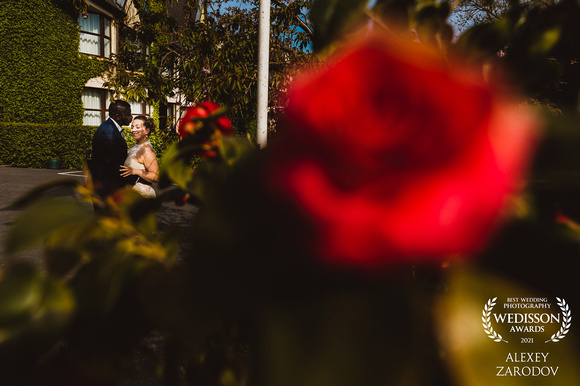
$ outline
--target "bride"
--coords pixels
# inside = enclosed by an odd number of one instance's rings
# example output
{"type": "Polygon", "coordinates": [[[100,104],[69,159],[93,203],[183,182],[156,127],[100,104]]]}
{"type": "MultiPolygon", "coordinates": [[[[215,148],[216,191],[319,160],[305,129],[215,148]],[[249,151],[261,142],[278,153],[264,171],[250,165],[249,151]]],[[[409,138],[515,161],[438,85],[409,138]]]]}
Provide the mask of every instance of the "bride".
{"type": "Polygon", "coordinates": [[[147,198],[155,198],[156,194],[151,184],[158,181],[158,174],[159,168],[156,156],[148,138],[155,128],[155,124],[153,120],[142,115],[134,117],[131,127],[131,136],[135,139],[135,143],[128,151],[124,166],[121,166],[120,170],[123,177],[128,177],[132,175],[137,177],[133,188],[143,196],[147,198]]]}

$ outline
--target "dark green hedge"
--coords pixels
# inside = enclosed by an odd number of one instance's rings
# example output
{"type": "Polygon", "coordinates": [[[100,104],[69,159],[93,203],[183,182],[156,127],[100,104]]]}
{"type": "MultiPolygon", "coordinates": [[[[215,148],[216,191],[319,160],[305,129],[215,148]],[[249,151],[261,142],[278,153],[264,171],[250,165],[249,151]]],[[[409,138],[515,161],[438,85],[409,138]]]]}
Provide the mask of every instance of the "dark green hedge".
{"type": "Polygon", "coordinates": [[[78,14],[63,6],[67,2],[60,2],[58,6],[48,0],[12,0],[0,2],[0,122],[22,122],[41,123],[82,124],[83,108],[81,97],[82,90],[88,79],[101,75],[107,63],[79,54],[79,29],[77,21],[78,14]]]}
{"type": "Polygon", "coordinates": [[[49,159],[57,159],[61,160],[62,168],[76,170],[82,169],[86,152],[90,147],[92,136],[97,127],[77,125],[7,123],[0,123],[0,164],[21,167],[45,168],[49,159]]]}
{"type": "MultiPolygon", "coordinates": [[[[91,144],[93,134],[97,127],[76,125],[42,124],[14,123],[0,123],[0,164],[19,167],[45,168],[49,159],[57,159],[61,161],[62,169],[79,170],[83,168],[85,160],[85,155],[91,144]]],[[[170,144],[178,139],[175,133],[158,132],[152,135],[150,139],[158,158],[162,157],[163,153],[170,144]]],[[[133,141],[129,134],[129,130],[125,129],[128,146],[132,145],[133,141]]]]}

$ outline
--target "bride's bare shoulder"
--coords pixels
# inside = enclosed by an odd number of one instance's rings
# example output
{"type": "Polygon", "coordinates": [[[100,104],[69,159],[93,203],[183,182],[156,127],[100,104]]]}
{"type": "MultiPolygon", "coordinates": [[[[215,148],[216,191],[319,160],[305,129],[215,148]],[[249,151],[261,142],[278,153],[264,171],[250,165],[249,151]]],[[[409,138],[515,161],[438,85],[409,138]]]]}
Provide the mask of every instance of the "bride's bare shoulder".
{"type": "Polygon", "coordinates": [[[149,143],[147,143],[142,145],[138,152],[140,156],[155,154],[154,150],[151,144],[149,143]]]}

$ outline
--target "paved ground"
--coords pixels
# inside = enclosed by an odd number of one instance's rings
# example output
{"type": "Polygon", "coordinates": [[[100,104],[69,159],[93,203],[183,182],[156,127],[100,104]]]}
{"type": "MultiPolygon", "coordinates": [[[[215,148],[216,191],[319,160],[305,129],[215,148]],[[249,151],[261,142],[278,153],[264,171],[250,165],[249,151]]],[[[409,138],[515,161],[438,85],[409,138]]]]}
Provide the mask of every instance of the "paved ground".
{"type": "MultiPolygon", "coordinates": [[[[85,180],[81,171],[17,168],[0,166],[0,266],[5,265],[8,258],[4,252],[4,245],[10,226],[18,216],[20,211],[8,208],[12,202],[34,187],[43,182],[66,176],[85,180]]],[[[179,207],[169,203],[163,205],[158,214],[158,219],[161,227],[172,224],[185,228],[190,224],[197,210],[190,206],[179,207]]],[[[42,252],[39,248],[23,252],[12,258],[31,260],[36,266],[42,266],[42,252]]],[[[61,188],[51,192],[51,196],[68,197],[73,198],[73,190],[61,188]]]]}

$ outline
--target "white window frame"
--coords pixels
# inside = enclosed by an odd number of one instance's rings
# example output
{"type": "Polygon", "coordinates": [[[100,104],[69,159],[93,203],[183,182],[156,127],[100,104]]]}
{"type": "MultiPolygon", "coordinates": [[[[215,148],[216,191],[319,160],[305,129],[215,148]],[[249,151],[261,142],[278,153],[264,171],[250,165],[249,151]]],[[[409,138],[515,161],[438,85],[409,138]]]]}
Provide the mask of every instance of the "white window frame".
{"type": "Polygon", "coordinates": [[[94,126],[98,126],[107,119],[108,115],[108,104],[110,100],[110,92],[106,89],[97,88],[89,87],[84,87],[83,90],[83,106],[84,110],[83,121],[83,125],[94,126]],[[88,97],[86,94],[87,91],[100,94],[99,96],[98,107],[93,106],[89,107],[86,106],[86,100],[84,99],[88,97]],[[100,122],[92,122],[89,117],[97,114],[101,115],[100,116],[100,122]]]}

